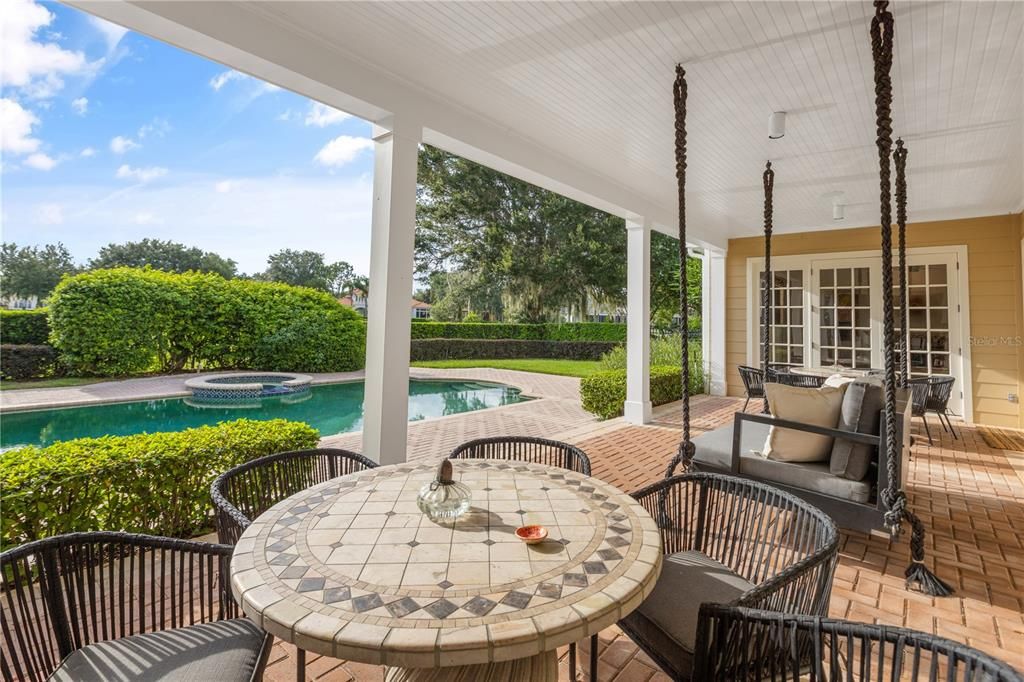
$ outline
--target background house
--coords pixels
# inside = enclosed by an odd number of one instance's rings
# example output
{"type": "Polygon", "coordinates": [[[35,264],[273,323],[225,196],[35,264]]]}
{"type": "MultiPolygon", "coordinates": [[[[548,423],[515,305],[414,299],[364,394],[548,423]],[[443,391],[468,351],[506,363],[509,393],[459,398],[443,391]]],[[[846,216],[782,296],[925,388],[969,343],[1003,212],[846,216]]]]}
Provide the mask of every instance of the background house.
{"type": "MultiPolygon", "coordinates": [[[[337,299],[340,303],[355,310],[365,317],[367,316],[368,310],[366,293],[360,289],[353,289],[350,295],[344,296],[337,299]]],[[[412,319],[430,319],[431,304],[415,299],[411,299],[410,313],[412,319]]]]}

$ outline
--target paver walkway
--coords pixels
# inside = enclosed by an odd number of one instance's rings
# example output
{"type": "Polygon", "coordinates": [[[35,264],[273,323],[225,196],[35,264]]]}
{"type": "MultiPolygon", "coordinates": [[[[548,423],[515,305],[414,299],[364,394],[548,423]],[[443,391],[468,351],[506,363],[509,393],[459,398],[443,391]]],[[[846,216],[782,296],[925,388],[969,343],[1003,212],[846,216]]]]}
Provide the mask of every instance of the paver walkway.
{"type": "MultiPolygon", "coordinates": [[[[960,439],[955,440],[933,420],[934,447],[919,437],[911,464],[909,493],[913,507],[929,528],[928,553],[940,576],[955,586],[957,593],[953,598],[935,599],[905,589],[902,573],[910,558],[905,537],[895,544],[882,534],[842,533],[839,562],[830,607],[831,616],[912,627],[969,643],[1024,670],[1024,455],[989,449],[975,428],[957,425],[960,439]]],[[[660,478],[679,441],[679,412],[676,405],[657,408],[653,425],[636,427],[617,420],[589,426],[568,440],[581,446],[591,457],[594,475],[630,491],[660,478]]],[[[599,682],[667,682],[667,677],[614,626],[601,634],[599,682]]],[[[311,657],[307,668],[310,679],[367,682],[382,680],[382,668],[332,659],[311,657]]],[[[702,396],[693,399],[693,435],[729,422],[743,400],[702,396]]],[[[410,428],[413,456],[437,456],[448,448],[447,437],[432,432],[453,422],[437,420],[410,428]],[[442,444],[432,454],[433,443],[442,444]]],[[[265,679],[283,682],[295,680],[291,646],[277,643],[265,679]]],[[[563,651],[560,679],[570,679],[563,651]]],[[[513,407],[493,411],[494,416],[511,413],[513,407]]]]}

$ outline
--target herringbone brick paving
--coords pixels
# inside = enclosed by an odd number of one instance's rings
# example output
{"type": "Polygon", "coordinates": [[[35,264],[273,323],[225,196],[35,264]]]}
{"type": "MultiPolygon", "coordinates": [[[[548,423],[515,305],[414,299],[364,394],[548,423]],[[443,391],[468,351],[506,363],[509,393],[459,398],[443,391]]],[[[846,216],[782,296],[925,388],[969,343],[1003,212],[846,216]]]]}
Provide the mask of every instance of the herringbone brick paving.
{"type": "MultiPolygon", "coordinates": [[[[936,439],[934,447],[919,433],[913,452],[908,490],[912,504],[928,528],[928,558],[940,576],[956,588],[956,596],[939,600],[904,589],[903,572],[910,558],[905,537],[894,543],[884,536],[844,531],[829,614],[855,620],[907,626],[965,642],[1024,669],[1024,467],[1014,468],[1013,454],[989,448],[974,428],[957,425],[959,440],[944,432],[936,420],[929,424],[936,439]]],[[[679,440],[679,411],[676,405],[657,409],[653,425],[641,427],[622,424],[576,442],[592,457],[593,474],[625,490],[634,490],[660,478],[679,440]]],[[[601,634],[599,681],[604,682],[665,682],[668,678],[614,626],[601,634]]],[[[336,682],[382,680],[382,668],[311,656],[307,666],[308,679],[336,682]]],[[[693,400],[693,435],[726,424],[742,405],[742,400],[702,396],[693,400]]],[[[264,678],[272,682],[295,680],[291,646],[278,643],[264,678]]],[[[561,679],[570,679],[563,651],[561,679]]],[[[581,643],[581,660],[586,660],[586,643],[581,643]]]]}

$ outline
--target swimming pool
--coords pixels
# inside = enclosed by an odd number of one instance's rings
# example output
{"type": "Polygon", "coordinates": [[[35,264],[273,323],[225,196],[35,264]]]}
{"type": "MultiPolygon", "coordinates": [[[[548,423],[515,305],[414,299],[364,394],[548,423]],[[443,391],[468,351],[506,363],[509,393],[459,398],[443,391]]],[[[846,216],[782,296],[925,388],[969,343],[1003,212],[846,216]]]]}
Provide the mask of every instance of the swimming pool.
{"type": "MultiPolygon", "coordinates": [[[[8,413],[0,414],[0,447],[7,448],[24,445],[46,445],[61,440],[108,435],[128,435],[146,432],[175,431],[242,418],[263,420],[279,418],[305,422],[316,428],[325,436],[362,429],[364,388],[363,382],[316,385],[301,397],[290,395],[262,398],[257,401],[230,406],[191,405],[189,397],[8,413]]],[[[518,389],[498,384],[465,381],[411,380],[409,392],[409,420],[413,421],[517,403],[526,400],[518,389]]]]}

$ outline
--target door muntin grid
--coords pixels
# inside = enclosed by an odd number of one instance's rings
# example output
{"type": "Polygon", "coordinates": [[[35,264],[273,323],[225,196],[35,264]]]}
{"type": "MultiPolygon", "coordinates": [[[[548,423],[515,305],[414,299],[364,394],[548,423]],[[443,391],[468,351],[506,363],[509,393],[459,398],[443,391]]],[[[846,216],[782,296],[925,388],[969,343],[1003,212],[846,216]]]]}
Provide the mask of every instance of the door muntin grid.
{"type": "MultiPolygon", "coordinates": [[[[805,366],[804,324],[805,320],[804,301],[805,273],[803,269],[773,269],[772,305],[771,312],[772,317],[770,347],[770,363],[772,367],[805,366]]],[[[758,281],[761,285],[756,296],[757,344],[759,349],[762,329],[761,316],[761,298],[765,273],[759,270],[758,281]]],[[[757,359],[759,366],[762,356],[758,350],[757,359]]]]}
{"type": "MultiPolygon", "coordinates": [[[[948,375],[952,373],[952,344],[950,281],[950,271],[948,263],[908,264],[907,279],[907,345],[911,378],[933,375],[948,375]]],[[[894,268],[894,307],[897,333],[903,333],[902,324],[904,317],[899,306],[899,270],[894,268]]]]}
{"type": "Polygon", "coordinates": [[[871,369],[873,348],[871,297],[871,269],[867,266],[833,266],[818,269],[818,337],[820,364],[824,366],[840,366],[848,368],[871,369]]]}

